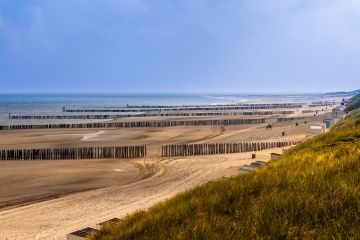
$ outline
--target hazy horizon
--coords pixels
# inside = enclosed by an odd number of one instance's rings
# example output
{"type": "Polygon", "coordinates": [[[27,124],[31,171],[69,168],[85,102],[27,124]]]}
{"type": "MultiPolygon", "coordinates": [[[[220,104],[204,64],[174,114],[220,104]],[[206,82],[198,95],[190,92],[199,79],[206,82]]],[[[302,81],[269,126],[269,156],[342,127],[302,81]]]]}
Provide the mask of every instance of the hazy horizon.
{"type": "Polygon", "coordinates": [[[71,91],[65,92],[55,92],[57,91],[39,92],[35,91],[31,92],[30,91],[26,92],[0,92],[0,94],[23,94],[27,95],[27,94],[31,95],[36,94],[61,94],[65,95],[70,94],[68,95],[75,94],[91,94],[98,95],[96,94],[102,95],[100,94],[109,95],[113,94],[116,95],[173,95],[225,95],[223,96],[230,95],[304,95],[329,94],[341,92],[345,93],[355,91],[360,89],[340,89],[335,91],[310,91],[288,92],[285,91],[281,92],[250,92],[210,92],[180,91],[156,92],[145,91],[141,92],[130,91],[118,92],[108,92],[102,91],[94,92],[96,91],[90,92],[71,91]]]}

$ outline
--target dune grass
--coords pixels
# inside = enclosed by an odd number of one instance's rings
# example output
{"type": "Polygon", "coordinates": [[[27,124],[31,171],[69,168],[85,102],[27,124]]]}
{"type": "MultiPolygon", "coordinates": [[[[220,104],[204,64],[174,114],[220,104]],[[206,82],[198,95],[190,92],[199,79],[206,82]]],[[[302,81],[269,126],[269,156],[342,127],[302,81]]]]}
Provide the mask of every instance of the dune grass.
{"type": "Polygon", "coordinates": [[[205,184],[192,190],[182,193],[171,199],[160,203],[151,208],[146,212],[141,212],[127,216],[122,223],[112,226],[107,226],[98,234],[92,237],[93,240],[128,239],[360,239],[360,111],[356,111],[338,124],[329,132],[308,141],[292,149],[289,153],[270,163],[257,171],[205,184]]]}
{"type": "Polygon", "coordinates": [[[350,99],[348,104],[345,110],[347,112],[349,112],[355,109],[360,108],[360,94],[358,95],[357,95],[353,97],[350,99]]]}

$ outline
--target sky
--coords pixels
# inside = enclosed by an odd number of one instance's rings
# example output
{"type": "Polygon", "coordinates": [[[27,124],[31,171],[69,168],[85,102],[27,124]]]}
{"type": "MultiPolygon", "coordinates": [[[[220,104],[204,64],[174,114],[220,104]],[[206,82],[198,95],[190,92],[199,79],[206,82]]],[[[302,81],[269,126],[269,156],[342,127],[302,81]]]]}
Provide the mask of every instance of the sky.
{"type": "Polygon", "coordinates": [[[312,92],[324,92],[360,89],[360,0],[134,0],[0,0],[0,92],[154,92],[158,93],[193,92],[250,93],[312,92]]]}

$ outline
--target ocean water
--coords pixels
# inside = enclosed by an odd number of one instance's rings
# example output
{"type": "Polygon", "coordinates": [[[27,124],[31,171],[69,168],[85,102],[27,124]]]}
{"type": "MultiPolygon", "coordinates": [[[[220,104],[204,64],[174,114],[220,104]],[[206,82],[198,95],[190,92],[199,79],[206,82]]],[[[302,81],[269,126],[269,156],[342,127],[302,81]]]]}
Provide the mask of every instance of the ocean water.
{"type": "MultiPolygon", "coordinates": [[[[290,94],[278,95],[264,94],[260,95],[242,94],[225,95],[219,94],[198,95],[182,94],[95,94],[91,93],[87,94],[82,93],[80,94],[0,94],[0,124],[26,124],[32,122],[28,120],[9,120],[9,114],[14,115],[62,115],[62,109],[64,106],[68,108],[91,108],[114,107],[123,107],[127,105],[187,105],[216,104],[254,103],[267,102],[308,102],[320,100],[329,100],[329,98],[321,94],[301,95],[294,95],[290,94]]],[[[59,122],[63,123],[74,122],[90,122],[95,120],[46,120],[46,122],[59,122]]],[[[43,121],[35,120],[39,124],[43,121]]]]}
{"type": "MultiPolygon", "coordinates": [[[[127,105],[176,105],[209,104],[226,103],[231,101],[227,100],[222,100],[200,95],[175,95],[135,94],[85,94],[80,94],[0,94],[0,124],[23,124],[32,123],[32,121],[26,120],[9,120],[9,114],[14,115],[60,115],[65,114],[61,111],[63,107],[70,108],[92,108],[115,107],[123,107],[127,105]]],[[[60,123],[79,122],[90,122],[95,120],[45,120],[50,123],[59,122],[60,123]]],[[[35,120],[38,124],[46,121],[35,120]]]]}

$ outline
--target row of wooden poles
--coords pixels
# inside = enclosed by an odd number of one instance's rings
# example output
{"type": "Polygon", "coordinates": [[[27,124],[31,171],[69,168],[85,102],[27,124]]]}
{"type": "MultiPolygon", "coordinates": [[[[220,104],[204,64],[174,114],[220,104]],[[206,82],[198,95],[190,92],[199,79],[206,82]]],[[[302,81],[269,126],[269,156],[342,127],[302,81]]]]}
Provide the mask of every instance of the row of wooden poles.
{"type": "Polygon", "coordinates": [[[336,104],[336,102],[315,102],[313,103],[308,105],[308,107],[318,107],[331,106],[336,104]]]}
{"type": "Polygon", "coordinates": [[[278,141],[276,142],[254,142],[232,143],[215,143],[193,144],[180,144],[168,145],[162,146],[162,157],[192,156],[197,155],[206,155],[223,154],[238,153],[247,152],[258,151],[271,148],[289,146],[297,144],[299,142],[291,141],[278,141]]]}
{"type": "Polygon", "coordinates": [[[60,160],[83,159],[104,159],[113,158],[122,159],[141,158],[146,156],[146,146],[119,146],[117,147],[91,147],[73,148],[35,149],[22,149],[0,150],[0,160],[60,160]]]}
{"type": "Polygon", "coordinates": [[[211,105],[207,104],[203,105],[127,105],[126,108],[140,108],[144,109],[149,108],[185,108],[204,107],[225,107],[238,106],[256,108],[291,108],[294,106],[304,105],[306,103],[275,103],[251,104],[241,103],[239,104],[223,104],[211,105]]]}
{"type": "Polygon", "coordinates": [[[145,112],[176,111],[211,111],[236,110],[259,109],[265,109],[288,108],[300,108],[304,105],[298,104],[251,104],[247,105],[231,105],[219,106],[215,105],[211,106],[205,106],[173,107],[159,107],[151,108],[153,107],[141,108],[112,108],[90,109],[69,109],[63,108],[63,112],[145,112]]]}
{"type": "Polygon", "coordinates": [[[288,117],[278,118],[277,121],[280,122],[285,122],[292,121],[303,120],[308,118],[310,118],[305,116],[303,117],[288,117]]]}
{"type": "Polygon", "coordinates": [[[9,130],[32,129],[43,129],[66,128],[128,128],[151,127],[161,127],[184,126],[194,126],[217,125],[231,125],[254,124],[258,124],[265,123],[266,119],[264,118],[259,118],[255,119],[220,119],[198,120],[189,120],[185,121],[179,120],[153,121],[127,122],[108,122],[86,123],[62,124],[54,124],[32,125],[6,125],[0,126],[0,130],[9,130]]]}
{"type": "Polygon", "coordinates": [[[94,115],[9,115],[9,119],[116,119],[120,118],[139,117],[156,117],[185,116],[191,117],[202,116],[235,116],[240,115],[244,116],[259,115],[282,115],[293,114],[295,111],[263,111],[259,112],[188,112],[178,113],[180,112],[170,113],[154,113],[132,114],[111,115],[107,114],[99,115],[92,114],[94,115]]]}
{"type": "Polygon", "coordinates": [[[321,110],[302,110],[303,115],[305,113],[316,113],[320,111],[321,110]]]}
{"type": "MultiPolygon", "coordinates": [[[[129,159],[146,157],[146,146],[116,146],[114,147],[92,147],[70,148],[57,148],[35,149],[20,149],[0,150],[0,160],[63,160],[86,159],[129,159]]],[[[184,156],[203,155],[225,154],[258,151],[271,148],[288,146],[297,144],[299,142],[291,141],[278,141],[276,142],[253,142],[231,143],[215,143],[193,144],[178,144],[162,146],[162,157],[171,157],[184,156]]]]}

